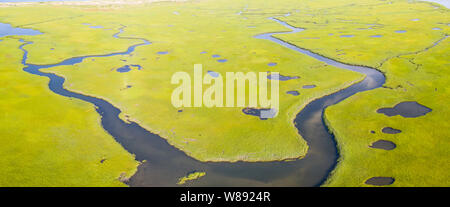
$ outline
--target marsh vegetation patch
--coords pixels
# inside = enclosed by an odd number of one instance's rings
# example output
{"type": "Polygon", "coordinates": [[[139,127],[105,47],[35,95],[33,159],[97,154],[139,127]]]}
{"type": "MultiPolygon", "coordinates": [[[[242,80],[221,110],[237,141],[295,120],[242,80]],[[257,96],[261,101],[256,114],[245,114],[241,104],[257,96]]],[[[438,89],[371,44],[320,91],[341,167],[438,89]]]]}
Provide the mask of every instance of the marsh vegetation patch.
{"type": "Polygon", "coordinates": [[[187,175],[179,179],[177,183],[179,185],[183,185],[187,183],[185,182],[192,181],[196,180],[206,175],[206,172],[202,172],[194,171],[187,174],[187,175]]]}
{"type": "Polygon", "coordinates": [[[401,130],[392,128],[390,127],[384,127],[382,130],[383,133],[390,134],[397,134],[402,132],[401,130]]]}

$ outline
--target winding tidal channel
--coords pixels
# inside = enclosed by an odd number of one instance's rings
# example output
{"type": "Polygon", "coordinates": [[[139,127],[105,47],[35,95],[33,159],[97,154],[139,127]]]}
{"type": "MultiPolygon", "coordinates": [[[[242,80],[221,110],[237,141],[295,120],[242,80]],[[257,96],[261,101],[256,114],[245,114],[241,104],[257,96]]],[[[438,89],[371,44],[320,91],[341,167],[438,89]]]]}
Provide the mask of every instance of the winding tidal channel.
{"type": "Polygon", "coordinates": [[[87,58],[116,56],[130,54],[138,47],[151,44],[148,40],[139,38],[119,37],[125,26],[113,37],[124,39],[139,39],[143,42],[129,47],[128,51],[101,55],[95,55],[69,58],[57,64],[45,65],[27,64],[28,52],[23,48],[33,42],[26,42],[19,47],[24,53],[22,62],[25,66],[24,71],[35,75],[49,77],[49,89],[57,94],[67,97],[79,99],[94,104],[101,117],[101,122],[104,129],[110,134],[129,152],[135,154],[137,160],[144,161],[139,167],[137,173],[126,183],[132,186],[176,186],[178,179],[194,171],[206,171],[206,176],[187,184],[191,186],[320,186],[326,179],[337,163],[338,152],[333,135],[329,133],[323,119],[324,108],[337,103],[359,92],[370,90],[380,87],[384,84],[385,78],[383,74],[375,69],[371,68],[346,64],[327,58],[274,37],[272,35],[295,33],[303,31],[303,29],[297,28],[275,18],[270,19],[286,27],[291,32],[282,32],[268,33],[255,36],[257,38],[271,41],[279,45],[309,56],[332,66],[365,74],[366,76],[364,80],[338,92],[322,97],[311,102],[297,115],[294,122],[301,136],[308,142],[309,150],[304,158],[291,161],[257,162],[238,162],[234,163],[220,162],[201,162],[194,159],[172,146],[163,138],[146,130],[138,124],[133,122],[128,123],[119,118],[120,110],[107,101],[94,97],[81,94],[67,90],[63,86],[65,79],[52,73],[41,72],[40,69],[50,68],[63,65],[74,65],[80,63],[87,58]]]}

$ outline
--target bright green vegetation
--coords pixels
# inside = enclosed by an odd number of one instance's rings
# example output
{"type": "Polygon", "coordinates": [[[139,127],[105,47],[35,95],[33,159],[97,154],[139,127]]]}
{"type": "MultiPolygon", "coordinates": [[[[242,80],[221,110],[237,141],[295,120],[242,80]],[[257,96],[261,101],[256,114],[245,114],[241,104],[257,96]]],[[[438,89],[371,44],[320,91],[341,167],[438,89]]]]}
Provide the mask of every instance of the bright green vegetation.
{"type": "Polygon", "coordinates": [[[335,171],[328,183],[329,186],[362,186],[365,180],[374,176],[383,176],[394,177],[396,180],[393,186],[449,186],[448,173],[450,169],[448,162],[450,140],[448,116],[450,118],[450,111],[447,106],[450,95],[448,88],[448,71],[450,63],[448,57],[450,40],[446,40],[428,51],[413,55],[402,56],[392,59],[383,65],[382,71],[392,71],[396,73],[395,79],[386,85],[396,87],[392,89],[387,88],[379,89],[352,97],[340,104],[329,108],[326,112],[326,117],[336,135],[341,151],[341,163],[335,171]],[[424,116],[416,118],[404,118],[400,116],[388,117],[382,114],[376,113],[377,109],[383,107],[391,107],[402,101],[416,101],[432,109],[432,112],[424,116]],[[397,148],[391,151],[372,149],[367,146],[380,139],[390,140],[396,144],[397,148]],[[392,127],[403,131],[396,135],[384,134],[380,130],[385,127],[392,127]],[[377,132],[371,135],[371,129],[377,132]]]}
{"type": "Polygon", "coordinates": [[[204,172],[194,172],[192,173],[191,173],[184,177],[180,178],[178,183],[176,184],[181,185],[182,185],[189,181],[196,180],[206,175],[206,173],[204,172]]]}
{"type": "Polygon", "coordinates": [[[329,1],[323,0],[309,3],[307,7],[299,12],[294,12],[291,16],[281,18],[292,25],[306,29],[304,32],[278,36],[303,48],[309,49],[324,56],[347,63],[375,67],[379,67],[382,62],[395,56],[420,50],[429,46],[450,32],[449,21],[449,10],[444,7],[435,8],[428,2],[414,2],[410,3],[406,0],[390,1],[362,0],[357,3],[347,0],[329,1]],[[355,35],[352,37],[341,37],[341,35],[355,35]],[[407,31],[403,33],[395,32],[401,30],[407,31]],[[442,30],[432,30],[437,27],[442,30]],[[380,34],[382,37],[372,37],[380,34]],[[325,4],[323,2],[333,2],[325,4]]]}
{"type": "Polygon", "coordinates": [[[92,105],[80,101],[59,96],[48,90],[47,84],[48,80],[36,77],[23,71],[20,63],[23,53],[18,48],[22,43],[15,39],[4,38],[0,43],[0,71],[1,93],[0,108],[2,112],[0,116],[0,164],[2,168],[0,172],[0,186],[125,186],[119,179],[123,180],[132,175],[136,170],[137,163],[132,155],[127,152],[110,136],[103,130],[100,124],[100,117],[96,114],[95,109],[92,105]]]}
{"type": "MultiPolygon", "coordinates": [[[[104,26],[107,30],[89,28],[91,32],[78,32],[65,38],[26,37],[36,43],[27,47],[31,54],[43,51],[31,57],[30,61],[37,64],[56,62],[79,53],[92,54],[91,48],[79,45],[80,39],[87,44],[95,46],[100,36],[112,48],[125,48],[137,41],[118,40],[112,36],[122,25],[126,26],[123,36],[147,38],[153,45],[140,47],[130,56],[89,59],[75,66],[56,67],[47,70],[67,78],[65,87],[71,90],[103,98],[118,106],[132,120],[136,121],[149,130],[160,135],[176,147],[181,149],[193,157],[203,161],[262,161],[279,160],[302,157],[307,153],[307,144],[298,133],[293,123],[294,118],[304,105],[314,99],[341,89],[362,78],[360,74],[331,67],[311,58],[266,40],[254,39],[254,35],[266,32],[285,30],[285,27],[265,18],[278,14],[288,13],[290,10],[268,9],[268,14],[261,14],[256,10],[254,15],[236,15],[246,6],[241,3],[200,1],[180,4],[162,3],[136,7],[130,6],[121,9],[99,10],[93,12],[92,8],[80,7],[71,12],[82,16],[75,18],[30,25],[33,28],[50,33],[55,37],[66,34],[66,30],[51,30],[62,25],[72,25],[74,30],[87,27],[84,23],[104,26]],[[170,84],[171,75],[179,71],[193,72],[193,66],[197,63],[201,63],[205,72],[211,70],[224,74],[229,71],[255,72],[278,71],[283,75],[300,76],[301,78],[280,83],[280,116],[263,122],[256,117],[243,114],[242,108],[184,108],[182,113],[172,106],[170,99],[172,91],[179,86],[170,84]],[[143,70],[133,70],[127,73],[119,73],[114,70],[127,64],[137,64],[142,66],[143,70]],[[48,51],[51,44],[55,51],[61,52],[61,56],[39,58],[48,51]],[[218,54],[229,62],[219,63],[211,55],[218,54]],[[296,97],[285,93],[291,90],[297,90],[302,94],[296,97]],[[318,85],[313,89],[302,89],[302,85],[318,85]],[[158,51],[169,51],[168,55],[157,55],[158,51]],[[271,62],[279,63],[274,68],[266,65],[271,62]],[[230,9],[221,9],[225,5],[230,5],[230,9]],[[69,43],[70,47],[58,48],[69,43]],[[204,50],[208,54],[200,54],[204,50]]],[[[16,23],[16,15],[9,15],[8,21],[16,23]]],[[[43,7],[46,11],[59,10],[58,7],[43,7]]],[[[17,14],[29,8],[17,8],[17,14]]],[[[52,12],[46,12],[54,18],[59,18],[52,12]]],[[[51,19],[40,14],[40,19],[51,19]]]]}

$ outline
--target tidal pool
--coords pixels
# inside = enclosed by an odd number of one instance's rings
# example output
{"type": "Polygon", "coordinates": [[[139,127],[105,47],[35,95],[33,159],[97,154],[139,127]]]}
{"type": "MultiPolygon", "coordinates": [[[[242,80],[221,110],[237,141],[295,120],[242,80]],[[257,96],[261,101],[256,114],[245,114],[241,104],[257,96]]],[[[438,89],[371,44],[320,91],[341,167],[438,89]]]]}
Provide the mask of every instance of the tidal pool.
{"type": "Polygon", "coordinates": [[[12,27],[10,24],[0,23],[0,37],[15,35],[37,35],[44,34],[39,31],[31,29],[27,29],[23,28],[12,27]]]}
{"type": "Polygon", "coordinates": [[[224,63],[228,61],[227,59],[218,59],[217,62],[224,63]]]}
{"type": "Polygon", "coordinates": [[[381,186],[393,184],[395,181],[395,179],[391,177],[373,177],[365,181],[365,184],[377,186],[381,186]]]}
{"type": "Polygon", "coordinates": [[[294,79],[298,79],[301,77],[297,76],[286,76],[279,74],[271,74],[266,77],[270,80],[273,80],[286,81],[294,79]]]}
{"type": "Polygon", "coordinates": [[[305,85],[301,88],[306,89],[311,89],[316,87],[316,85],[305,85]]]}
{"type": "MultiPolygon", "coordinates": [[[[244,114],[254,116],[260,117],[261,113],[261,109],[262,110],[264,109],[248,108],[244,108],[242,111],[244,114]]],[[[267,120],[265,119],[259,118],[262,120],[267,120]]],[[[263,110],[267,110],[269,109],[265,109],[263,110]]]]}
{"type": "Polygon", "coordinates": [[[382,35],[381,35],[374,35],[369,37],[378,38],[382,37],[382,35]]]}
{"type": "Polygon", "coordinates": [[[390,150],[392,150],[396,148],[396,147],[395,143],[391,142],[392,141],[383,140],[379,140],[375,142],[370,145],[369,147],[377,149],[390,150]]]}
{"type": "Polygon", "coordinates": [[[156,53],[159,55],[165,55],[169,53],[168,51],[160,51],[156,53]]]}
{"type": "Polygon", "coordinates": [[[90,28],[97,29],[105,28],[103,26],[99,25],[95,26],[90,26],[90,28]]]}
{"type": "Polygon", "coordinates": [[[216,72],[212,71],[209,71],[206,73],[215,78],[218,78],[220,74],[216,72]]]}
{"type": "Polygon", "coordinates": [[[297,96],[301,94],[299,92],[294,90],[295,91],[288,91],[285,93],[295,96],[297,96]]]}
{"type": "Polygon", "coordinates": [[[116,70],[117,72],[124,73],[131,71],[131,69],[129,65],[126,65],[117,69],[116,70]]]}
{"type": "Polygon", "coordinates": [[[262,120],[267,120],[267,119],[275,117],[275,116],[277,113],[278,112],[274,109],[266,108],[259,109],[255,108],[245,108],[242,110],[244,114],[249,115],[256,116],[260,118],[262,120]]]}
{"type": "Polygon", "coordinates": [[[390,127],[386,127],[382,129],[382,132],[388,134],[397,134],[402,132],[401,130],[392,128],[390,127]]]}
{"type": "Polygon", "coordinates": [[[132,67],[134,67],[138,69],[139,70],[140,70],[143,68],[139,65],[126,65],[121,67],[115,70],[118,72],[123,73],[124,73],[128,72],[132,70],[132,67]]]}
{"type": "Polygon", "coordinates": [[[387,115],[385,116],[394,116],[398,115],[402,116],[406,118],[413,118],[426,115],[428,113],[432,111],[433,110],[416,102],[412,101],[408,101],[406,102],[402,102],[396,105],[392,108],[381,108],[376,111],[380,113],[387,115]]]}
{"type": "Polygon", "coordinates": [[[272,62],[267,64],[268,66],[272,66],[272,67],[277,65],[277,63],[272,62]]]}
{"type": "Polygon", "coordinates": [[[211,56],[214,58],[219,58],[221,56],[216,54],[211,56]]]}
{"type": "Polygon", "coordinates": [[[397,30],[394,32],[399,33],[406,33],[408,31],[404,30],[397,30]]]}
{"type": "Polygon", "coordinates": [[[355,35],[342,35],[339,37],[346,38],[353,37],[355,35]]]}

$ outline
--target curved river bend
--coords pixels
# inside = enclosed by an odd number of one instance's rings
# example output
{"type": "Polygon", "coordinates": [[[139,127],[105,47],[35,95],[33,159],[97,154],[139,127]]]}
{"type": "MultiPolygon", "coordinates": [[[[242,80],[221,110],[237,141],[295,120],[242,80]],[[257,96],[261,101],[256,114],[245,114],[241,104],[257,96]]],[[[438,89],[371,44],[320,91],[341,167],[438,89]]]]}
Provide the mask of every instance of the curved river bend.
{"type": "Polygon", "coordinates": [[[120,110],[104,100],[90,96],[66,90],[63,86],[65,79],[52,73],[41,72],[40,69],[49,68],[64,65],[72,65],[80,63],[86,58],[124,55],[132,53],[136,47],[152,44],[148,41],[140,38],[119,37],[124,27],[113,37],[125,39],[139,39],[144,42],[129,47],[127,51],[102,55],[96,55],[70,58],[58,64],[44,65],[27,64],[28,53],[23,47],[33,42],[27,42],[19,47],[24,53],[22,62],[25,66],[24,71],[33,74],[50,78],[49,86],[50,90],[57,94],[67,97],[76,98],[94,104],[97,111],[101,116],[101,122],[104,129],[109,133],[127,150],[136,155],[136,159],[145,162],[140,165],[137,172],[127,183],[132,186],[175,186],[179,178],[193,171],[206,171],[206,176],[188,184],[195,186],[318,186],[325,181],[337,162],[338,155],[334,137],[328,131],[322,117],[325,108],[341,101],[359,92],[374,89],[382,86],[385,81],[384,75],[373,68],[349,65],[324,57],[281,40],[271,35],[301,32],[303,29],[296,28],[278,19],[269,18],[291,30],[290,32],[278,32],[258,35],[254,38],[269,40],[279,45],[296,51],[314,58],[327,64],[341,68],[365,74],[366,78],[362,81],[354,84],[345,89],[330,95],[322,97],[309,103],[295,118],[295,125],[302,136],[308,143],[310,148],[307,154],[304,158],[293,161],[255,162],[256,163],[242,162],[231,163],[221,162],[200,162],[188,156],[183,152],[170,145],[166,140],[157,135],[150,132],[133,122],[127,123],[119,118],[120,110]]]}

